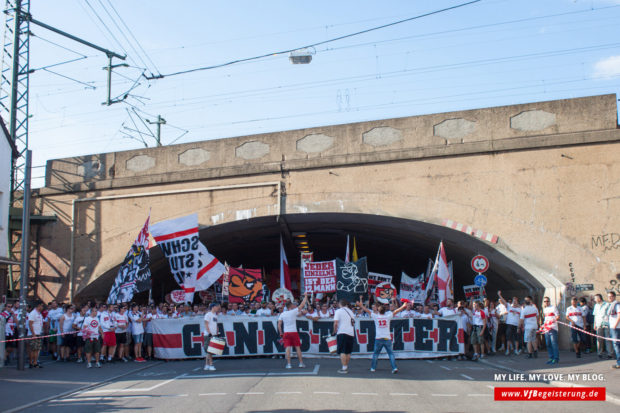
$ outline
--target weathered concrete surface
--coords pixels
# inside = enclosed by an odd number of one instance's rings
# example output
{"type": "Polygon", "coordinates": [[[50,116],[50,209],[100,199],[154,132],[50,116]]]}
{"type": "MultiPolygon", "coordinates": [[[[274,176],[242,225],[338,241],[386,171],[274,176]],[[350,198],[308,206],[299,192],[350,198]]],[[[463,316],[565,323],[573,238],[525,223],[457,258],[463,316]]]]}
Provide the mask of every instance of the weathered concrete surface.
{"type": "Polygon", "coordinates": [[[74,267],[77,291],[120,262],[151,207],[153,222],[198,211],[200,224],[211,225],[278,213],[279,201],[273,182],[283,184],[286,213],[341,212],[376,214],[411,219],[440,225],[445,218],[499,235],[500,241],[495,247],[547,284],[592,283],[601,292],[620,271],[620,242],[612,235],[620,232],[620,220],[617,211],[620,206],[620,142],[615,95],[600,96],[332,126],[49,161],[46,185],[32,200],[37,213],[57,213],[59,222],[41,227],[37,234],[37,294],[44,296],[69,294],[70,245],[72,222],[75,227],[74,267]],[[464,119],[475,124],[475,129],[460,121],[448,131],[448,137],[437,136],[436,127],[449,119],[464,119]],[[260,187],[205,190],[199,188],[262,183],[260,187]],[[71,203],[78,198],[117,197],[76,203],[74,212],[71,203]],[[206,151],[209,158],[186,154],[199,149],[206,151]],[[78,173],[92,170],[95,157],[100,163],[96,173],[78,173]],[[553,124],[539,111],[554,115],[553,124]],[[196,188],[192,193],[171,192],[196,188]],[[458,127],[467,129],[463,135],[458,127]]]}

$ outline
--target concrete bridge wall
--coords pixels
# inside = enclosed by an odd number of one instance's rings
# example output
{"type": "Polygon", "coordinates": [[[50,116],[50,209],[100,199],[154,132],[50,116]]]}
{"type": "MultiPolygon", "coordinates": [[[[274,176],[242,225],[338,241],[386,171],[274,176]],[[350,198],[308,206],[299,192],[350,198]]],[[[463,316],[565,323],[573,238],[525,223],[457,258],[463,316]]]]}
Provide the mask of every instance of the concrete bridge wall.
{"type": "Polygon", "coordinates": [[[290,213],[340,212],[372,214],[409,219],[443,226],[448,219],[498,236],[498,240],[488,244],[519,264],[558,297],[566,283],[593,283],[596,291],[617,287],[620,264],[620,161],[620,138],[615,95],[599,96],[323,127],[184,144],[165,147],[52,160],[47,164],[46,185],[33,198],[34,213],[58,215],[58,221],[34,228],[33,275],[37,295],[45,299],[58,295],[63,299],[77,293],[121,262],[151,207],[152,222],[198,212],[200,225],[216,225],[250,218],[290,213]]]}

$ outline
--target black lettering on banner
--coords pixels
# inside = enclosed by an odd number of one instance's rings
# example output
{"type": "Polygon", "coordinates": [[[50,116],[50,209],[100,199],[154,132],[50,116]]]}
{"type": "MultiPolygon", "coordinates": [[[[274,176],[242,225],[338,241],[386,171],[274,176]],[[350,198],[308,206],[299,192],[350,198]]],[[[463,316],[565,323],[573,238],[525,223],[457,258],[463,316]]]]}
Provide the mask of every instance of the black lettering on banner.
{"type": "Polygon", "coordinates": [[[181,245],[180,240],[176,239],[171,241],[171,245],[172,253],[175,254],[179,254],[181,251],[181,245]]]}
{"type": "Polygon", "coordinates": [[[308,334],[309,326],[309,322],[306,320],[297,320],[296,325],[299,335],[301,344],[300,348],[302,352],[308,351],[310,348],[310,335],[308,334]]]}
{"type": "Polygon", "coordinates": [[[439,341],[437,351],[446,352],[444,351],[458,352],[459,348],[457,340],[458,326],[457,322],[453,320],[447,320],[439,319],[437,320],[439,331],[439,341]],[[448,341],[449,343],[449,350],[448,347],[448,341]]]}
{"type": "Polygon", "coordinates": [[[403,331],[409,331],[409,323],[410,319],[397,319],[393,318],[391,321],[391,330],[393,334],[393,350],[404,350],[403,331]]]}
{"type": "Polygon", "coordinates": [[[375,327],[375,322],[367,320],[360,320],[359,323],[360,326],[359,331],[362,334],[367,334],[368,339],[367,348],[367,352],[374,352],[374,346],[376,334],[375,327]]]}
{"type": "Polygon", "coordinates": [[[329,353],[329,349],[326,342],[325,337],[332,335],[333,327],[333,321],[315,321],[313,323],[312,330],[314,334],[318,334],[320,338],[319,351],[321,353],[329,353]]]}
{"type": "Polygon", "coordinates": [[[158,243],[158,244],[161,248],[163,252],[165,257],[167,257],[169,256],[171,251],[169,242],[161,242],[163,243],[158,243]]]}
{"type": "Polygon", "coordinates": [[[433,351],[433,341],[429,337],[429,331],[433,329],[433,320],[429,319],[414,319],[415,337],[415,343],[414,350],[419,351],[433,351]]]}
{"type": "Polygon", "coordinates": [[[229,347],[228,345],[228,341],[226,337],[224,327],[222,323],[218,323],[217,325],[218,331],[218,335],[219,337],[224,339],[226,343],[224,347],[223,354],[221,355],[229,355],[230,353],[229,347]]]}
{"type": "Polygon", "coordinates": [[[181,240],[181,244],[182,246],[181,248],[182,252],[188,252],[190,249],[190,240],[186,238],[185,238],[181,240]]]}
{"type": "Polygon", "coordinates": [[[257,354],[258,351],[257,346],[257,338],[258,322],[248,322],[247,324],[248,330],[246,330],[243,322],[233,322],[233,328],[235,332],[236,339],[235,346],[235,355],[250,354],[257,354]],[[246,354],[245,348],[247,348],[247,352],[246,354]]]}
{"type": "Polygon", "coordinates": [[[197,251],[198,245],[199,237],[195,235],[191,237],[191,249],[195,251],[196,249],[197,251]]]}
{"type": "Polygon", "coordinates": [[[202,337],[199,324],[187,324],[183,326],[182,333],[183,350],[186,356],[190,357],[201,356],[202,354],[202,344],[198,342],[194,343],[192,338],[197,336],[198,337],[202,337]]]}
{"type": "Polygon", "coordinates": [[[284,348],[278,341],[280,337],[275,324],[273,321],[263,321],[262,326],[264,333],[264,340],[263,353],[267,354],[274,353],[274,344],[276,348],[276,352],[283,352],[284,348]]]}
{"type": "Polygon", "coordinates": [[[185,267],[188,268],[192,268],[194,265],[194,255],[195,254],[192,253],[188,254],[184,257],[185,261],[185,267]]]}

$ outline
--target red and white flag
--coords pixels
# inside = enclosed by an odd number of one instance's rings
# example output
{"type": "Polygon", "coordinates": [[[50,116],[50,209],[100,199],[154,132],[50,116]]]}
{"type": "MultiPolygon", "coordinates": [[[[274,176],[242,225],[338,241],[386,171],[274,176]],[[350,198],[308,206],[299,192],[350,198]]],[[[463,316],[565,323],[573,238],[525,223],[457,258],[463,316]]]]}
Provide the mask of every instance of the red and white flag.
{"type": "Polygon", "coordinates": [[[439,250],[438,254],[437,275],[438,298],[438,302],[441,307],[445,306],[448,299],[453,299],[452,282],[450,273],[447,262],[445,250],[442,242],[440,242],[439,250]]]}
{"type": "Polygon", "coordinates": [[[184,289],[186,302],[193,302],[194,291],[201,291],[208,288],[225,272],[225,268],[207,249],[200,241],[199,237],[197,213],[187,216],[157,223],[151,226],[151,233],[169,262],[171,271],[178,284],[184,289]]]}
{"type": "Polygon", "coordinates": [[[280,235],[280,288],[285,288],[290,291],[291,289],[291,281],[289,267],[288,262],[285,251],[283,245],[283,241],[280,235]]]}

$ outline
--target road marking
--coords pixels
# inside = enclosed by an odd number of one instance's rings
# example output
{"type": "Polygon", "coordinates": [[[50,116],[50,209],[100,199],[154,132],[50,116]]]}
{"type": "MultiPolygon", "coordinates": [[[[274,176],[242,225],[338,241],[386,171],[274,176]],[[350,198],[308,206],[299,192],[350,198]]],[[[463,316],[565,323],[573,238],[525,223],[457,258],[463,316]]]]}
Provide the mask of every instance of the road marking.
{"type": "Polygon", "coordinates": [[[431,394],[431,396],[436,397],[455,397],[459,395],[455,394],[431,394]]]}
{"type": "Polygon", "coordinates": [[[491,397],[494,395],[488,394],[469,394],[466,396],[473,397],[480,397],[487,396],[491,397]]]}
{"type": "Polygon", "coordinates": [[[430,360],[424,360],[428,363],[433,364],[434,362],[430,360]]]}
{"type": "Polygon", "coordinates": [[[317,363],[312,371],[296,371],[274,372],[258,372],[236,373],[223,373],[192,375],[185,375],[177,377],[178,378],[188,379],[203,378],[230,377],[251,377],[256,376],[260,377],[269,376],[280,376],[303,375],[317,375],[321,366],[317,363]]]}
{"type": "Polygon", "coordinates": [[[221,396],[229,394],[227,393],[202,393],[198,395],[201,396],[221,396]]]}
{"type": "Polygon", "coordinates": [[[322,391],[315,391],[312,393],[317,394],[323,394],[338,395],[341,393],[339,392],[322,391]]]}
{"type": "Polygon", "coordinates": [[[117,389],[110,389],[90,390],[81,393],[84,394],[94,394],[109,393],[118,392],[122,393],[131,392],[149,392],[157,388],[165,385],[172,382],[177,379],[182,378],[186,376],[186,374],[184,374],[171,379],[170,379],[158,384],[145,388],[139,388],[117,389]]]}
{"type": "Polygon", "coordinates": [[[353,392],[352,395],[356,395],[371,396],[376,396],[379,394],[377,393],[361,393],[353,392]]]}
{"type": "Polygon", "coordinates": [[[290,392],[275,392],[275,394],[285,395],[294,394],[301,394],[302,392],[297,391],[294,391],[290,392]]]}
{"type": "Polygon", "coordinates": [[[263,395],[266,393],[262,392],[238,392],[235,394],[240,395],[263,395]]]}
{"type": "Polygon", "coordinates": [[[469,380],[473,380],[475,379],[467,375],[461,373],[460,375],[465,378],[469,380]]]}
{"type": "Polygon", "coordinates": [[[198,367],[192,370],[194,371],[198,371],[204,368],[202,367],[198,367]]]}
{"type": "Polygon", "coordinates": [[[418,394],[416,393],[389,393],[390,396],[418,396],[418,394]]]}
{"type": "Polygon", "coordinates": [[[440,367],[446,370],[451,371],[452,369],[448,367],[444,366],[439,365],[441,366],[440,367]]]}

